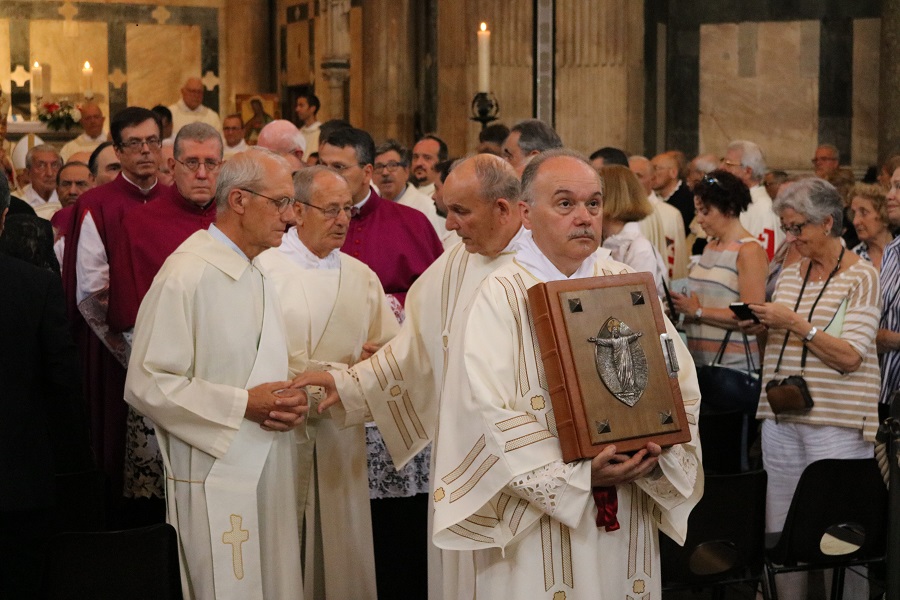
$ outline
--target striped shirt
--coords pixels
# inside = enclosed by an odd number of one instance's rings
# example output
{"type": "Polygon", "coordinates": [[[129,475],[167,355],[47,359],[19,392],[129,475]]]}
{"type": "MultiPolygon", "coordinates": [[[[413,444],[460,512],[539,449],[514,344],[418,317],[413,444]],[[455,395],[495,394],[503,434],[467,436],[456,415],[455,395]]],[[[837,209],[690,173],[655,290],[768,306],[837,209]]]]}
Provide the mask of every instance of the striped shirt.
{"type": "MultiPolygon", "coordinates": [[[[900,236],[885,247],[882,258],[882,265],[880,277],[883,310],[881,319],[880,328],[895,332],[900,332],[900,236]]],[[[891,394],[900,388],[900,350],[894,350],[879,355],[882,377],[882,383],[880,397],[880,403],[889,403],[891,394]]]]}
{"type": "MultiPolygon", "coordinates": [[[[877,404],[880,388],[880,373],[875,350],[875,338],[881,316],[881,295],[877,271],[870,263],[860,261],[833,277],[821,297],[810,320],[813,326],[848,343],[862,358],[862,365],[852,373],[842,374],[821,361],[811,349],[807,353],[806,367],[803,375],[815,404],[809,412],[797,415],[779,415],[778,421],[846,427],[863,430],[866,439],[873,439],[878,423],[877,404]]],[[[774,373],[785,334],[784,330],[773,329],[769,331],[763,374],[764,384],[774,379],[801,374],[802,339],[789,333],[779,374],[774,373]]],[[[801,268],[805,260],[785,268],[777,285],[773,302],[784,305],[793,310],[802,285],[801,268]]],[[[809,281],[796,313],[806,319],[825,281],[809,281]]],[[[776,418],[768,403],[764,385],[761,395],[757,418],[776,418]]]]}
{"type": "MultiPolygon", "coordinates": [[[[703,308],[728,308],[730,303],[740,301],[738,282],[737,260],[741,245],[746,242],[759,242],[754,238],[748,237],[729,244],[723,248],[707,246],[699,261],[690,271],[689,280],[690,291],[696,293],[703,308]]],[[[685,327],[688,339],[688,347],[697,366],[711,364],[715,357],[728,330],[706,323],[687,323],[685,327]]],[[[732,335],[720,364],[746,369],[747,362],[742,335],[738,331],[732,335]]],[[[757,368],[759,355],[755,336],[748,336],[752,358],[757,368]]]]}

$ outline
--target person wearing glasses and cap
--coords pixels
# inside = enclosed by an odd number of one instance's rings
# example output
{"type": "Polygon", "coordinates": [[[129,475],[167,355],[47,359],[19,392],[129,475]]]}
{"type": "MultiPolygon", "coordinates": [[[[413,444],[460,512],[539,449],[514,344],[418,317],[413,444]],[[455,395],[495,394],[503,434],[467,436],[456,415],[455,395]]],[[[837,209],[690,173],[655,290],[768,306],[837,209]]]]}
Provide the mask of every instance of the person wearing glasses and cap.
{"type": "MultiPolygon", "coordinates": [[[[340,251],[348,232],[352,202],[349,186],[342,176],[323,166],[312,166],[294,173],[293,182],[296,199],[293,209],[296,224],[285,233],[281,245],[262,254],[259,261],[270,275],[283,312],[289,351],[289,368],[293,376],[308,370],[310,361],[344,366],[354,364],[367,355],[365,344],[383,345],[397,333],[399,325],[377,276],[367,265],[340,251]]],[[[306,598],[376,598],[375,562],[367,469],[366,426],[361,422],[346,428],[341,414],[328,412],[321,415],[313,411],[296,438],[299,513],[306,542],[304,572],[306,598]]]]}
{"type": "Polygon", "coordinates": [[[218,173],[216,192],[217,221],[206,230],[195,232],[167,259],[143,300],[137,317],[124,399],[154,423],[166,468],[167,520],[177,529],[184,597],[191,599],[236,598],[292,598],[302,596],[300,545],[296,517],[296,476],[293,468],[294,434],[305,398],[302,391],[289,389],[286,330],[272,281],[259,259],[261,252],[281,244],[285,226],[291,221],[294,190],[287,161],[265,149],[253,149],[226,162],[218,173]]]}
{"type": "Polygon", "coordinates": [[[107,504],[112,515],[120,510],[125,434],[126,407],[122,399],[125,376],[123,353],[125,342],[121,334],[110,333],[107,318],[110,282],[118,277],[123,266],[111,249],[119,244],[124,230],[120,225],[128,212],[161,196],[167,190],[157,181],[161,148],[161,126],[156,114],[141,107],[127,107],[115,115],[110,126],[116,156],[121,165],[121,172],[113,181],[86,191],[76,202],[66,240],[63,262],[63,281],[70,321],[81,354],[86,398],[90,412],[92,443],[100,466],[109,479],[111,495],[107,504]]]}

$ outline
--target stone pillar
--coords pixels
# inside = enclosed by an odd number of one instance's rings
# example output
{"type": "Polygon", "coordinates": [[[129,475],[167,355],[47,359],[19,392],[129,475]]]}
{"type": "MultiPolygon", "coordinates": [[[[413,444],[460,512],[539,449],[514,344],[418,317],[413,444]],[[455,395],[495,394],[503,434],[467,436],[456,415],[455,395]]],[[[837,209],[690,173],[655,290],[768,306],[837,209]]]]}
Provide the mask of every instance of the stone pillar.
{"type": "Polygon", "coordinates": [[[222,94],[220,112],[223,117],[235,110],[235,95],[239,93],[274,92],[274,76],[273,35],[262,35],[271,28],[269,5],[268,0],[225,0],[221,29],[223,35],[220,47],[221,65],[222,94]]]}
{"type": "Polygon", "coordinates": [[[879,160],[882,161],[892,155],[900,153],[900,63],[896,58],[900,52],[900,0],[882,0],[879,100],[879,128],[878,151],[879,160]]]}
{"type": "Polygon", "coordinates": [[[349,115],[348,104],[349,100],[345,92],[345,85],[350,76],[351,37],[350,32],[350,12],[351,8],[349,0],[328,0],[326,4],[326,10],[323,15],[326,21],[326,35],[321,68],[329,87],[327,97],[329,118],[342,119],[347,119],[349,115]]]}

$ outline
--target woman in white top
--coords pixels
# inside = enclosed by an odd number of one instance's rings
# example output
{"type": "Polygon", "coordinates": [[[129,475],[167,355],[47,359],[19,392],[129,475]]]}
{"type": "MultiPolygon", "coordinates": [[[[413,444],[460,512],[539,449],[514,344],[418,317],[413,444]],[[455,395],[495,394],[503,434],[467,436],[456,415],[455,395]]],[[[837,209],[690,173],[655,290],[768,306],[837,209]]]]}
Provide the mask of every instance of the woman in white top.
{"type": "Polygon", "coordinates": [[[617,165],[603,166],[600,171],[603,182],[603,247],[611,251],[611,259],[626,264],[639,272],[646,271],[653,275],[658,295],[664,296],[663,282],[667,280],[667,271],[662,258],[651,243],[640,231],[638,223],[654,211],[635,174],[626,167],[617,165]]]}

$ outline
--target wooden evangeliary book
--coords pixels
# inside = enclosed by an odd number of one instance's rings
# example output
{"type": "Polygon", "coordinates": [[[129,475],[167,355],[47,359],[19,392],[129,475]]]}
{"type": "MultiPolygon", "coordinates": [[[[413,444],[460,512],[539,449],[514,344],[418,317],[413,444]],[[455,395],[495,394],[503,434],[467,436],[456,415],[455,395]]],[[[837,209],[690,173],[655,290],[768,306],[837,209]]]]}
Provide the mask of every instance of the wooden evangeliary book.
{"type": "Polygon", "coordinates": [[[609,444],[614,444],[619,452],[630,452],[644,447],[650,441],[666,446],[690,441],[690,434],[677,377],[678,366],[673,343],[668,337],[653,278],[648,272],[623,274],[537,284],[528,290],[529,304],[544,366],[564,461],[595,457],[609,444]]]}

